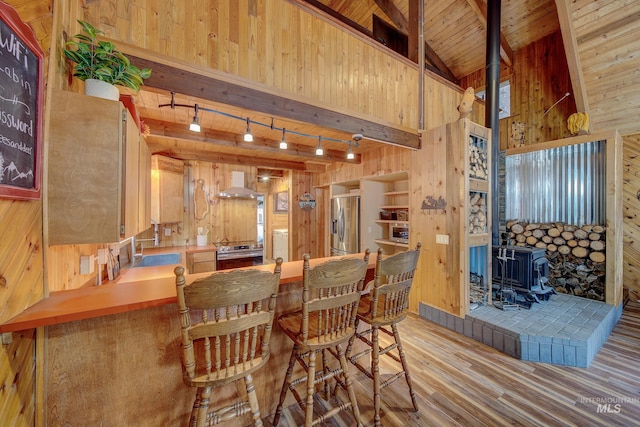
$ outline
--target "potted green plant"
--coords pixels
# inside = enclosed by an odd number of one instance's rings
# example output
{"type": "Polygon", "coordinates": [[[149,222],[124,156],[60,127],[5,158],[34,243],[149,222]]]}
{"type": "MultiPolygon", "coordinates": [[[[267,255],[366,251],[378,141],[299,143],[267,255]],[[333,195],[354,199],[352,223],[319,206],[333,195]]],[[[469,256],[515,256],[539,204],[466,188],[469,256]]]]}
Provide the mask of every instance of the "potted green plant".
{"type": "Polygon", "coordinates": [[[73,75],[81,80],[85,81],[85,93],[95,96],[93,85],[102,85],[96,81],[111,85],[109,99],[119,100],[119,93],[116,84],[138,91],[146,78],[150,77],[152,71],[148,68],[141,69],[131,64],[130,60],[109,41],[99,41],[97,36],[104,33],[82,19],[77,21],[82,27],[82,33],[76,34],[73,40],[67,42],[64,51],[64,55],[76,64],[73,69],[73,75]]]}

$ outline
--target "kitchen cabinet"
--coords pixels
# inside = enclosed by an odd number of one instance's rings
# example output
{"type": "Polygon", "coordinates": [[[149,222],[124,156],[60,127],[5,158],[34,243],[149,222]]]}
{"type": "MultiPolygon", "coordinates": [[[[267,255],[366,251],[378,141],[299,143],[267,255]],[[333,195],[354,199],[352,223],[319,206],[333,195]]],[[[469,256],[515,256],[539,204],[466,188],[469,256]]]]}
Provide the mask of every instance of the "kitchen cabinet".
{"type": "Polygon", "coordinates": [[[47,152],[48,165],[47,192],[48,244],[60,244],[105,243],[117,242],[134,235],[138,230],[140,147],[140,132],[129,112],[119,101],[107,100],[67,91],[53,90],[50,130],[47,152]]]}
{"type": "Polygon", "coordinates": [[[184,203],[184,165],[182,161],[159,155],[152,155],[151,202],[151,218],[160,223],[175,223],[183,221],[184,203]]]}
{"type": "Polygon", "coordinates": [[[207,250],[205,251],[201,251],[193,252],[187,251],[186,255],[187,257],[187,265],[188,273],[191,274],[207,272],[214,271],[216,270],[216,250],[207,250]]]}
{"type": "Polygon", "coordinates": [[[362,182],[362,196],[363,206],[371,207],[362,211],[362,224],[365,229],[363,234],[364,246],[374,250],[379,246],[388,254],[406,250],[409,246],[409,182],[408,171],[394,173],[364,178],[362,182]]]}
{"type": "Polygon", "coordinates": [[[139,166],[139,189],[138,230],[137,235],[151,226],[151,152],[143,136],[141,136],[140,143],[139,166]]]}

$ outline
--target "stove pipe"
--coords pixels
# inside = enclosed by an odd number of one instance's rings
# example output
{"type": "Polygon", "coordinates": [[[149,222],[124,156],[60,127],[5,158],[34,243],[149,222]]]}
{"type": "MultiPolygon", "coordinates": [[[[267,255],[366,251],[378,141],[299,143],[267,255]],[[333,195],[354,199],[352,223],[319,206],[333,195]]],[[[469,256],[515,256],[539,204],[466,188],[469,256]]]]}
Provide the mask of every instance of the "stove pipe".
{"type": "Polygon", "coordinates": [[[501,0],[488,0],[487,11],[486,63],[486,94],[485,125],[491,129],[492,155],[491,173],[492,185],[492,216],[491,220],[492,228],[492,245],[499,245],[499,207],[498,198],[499,152],[499,95],[500,73],[500,34],[501,0]]]}

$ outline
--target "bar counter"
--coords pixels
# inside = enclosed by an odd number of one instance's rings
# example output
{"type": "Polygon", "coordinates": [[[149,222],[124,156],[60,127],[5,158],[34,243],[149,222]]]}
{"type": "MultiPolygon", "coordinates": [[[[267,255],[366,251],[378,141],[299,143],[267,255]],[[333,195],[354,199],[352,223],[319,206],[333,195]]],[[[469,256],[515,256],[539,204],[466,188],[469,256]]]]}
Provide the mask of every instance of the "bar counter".
{"type": "MultiPolygon", "coordinates": [[[[183,384],[182,374],[180,328],[173,269],[176,265],[160,267],[146,267],[123,270],[120,278],[108,284],[52,293],[50,297],[38,303],[2,326],[2,331],[16,331],[43,326],[44,345],[37,347],[44,352],[44,383],[42,408],[47,425],[95,425],[134,425],[167,426],[187,425],[196,390],[183,384]]],[[[253,376],[262,416],[267,417],[274,413],[293,344],[275,322],[270,344],[270,358],[266,365],[253,376]]],[[[283,263],[275,317],[301,308],[302,260],[283,263]]],[[[215,391],[216,402],[231,402],[237,388],[230,384],[215,391]]],[[[223,274],[212,272],[186,275],[187,283],[210,274],[223,274]]],[[[249,419],[244,417],[225,425],[240,426],[248,424],[249,419]]],[[[368,276],[372,274],[375,264],[375,256],[370,256],[368,276]]],[[[272,271],[275,264],[268,264],[254,268],[272,271]]],[[[332,258],[319,258],[311,261],[312,266],[332,258]]],[[[290,394],[284,405],[295,404],[290,394]]],[[[365,254],[351,255],[359,258],[365,254]]]]}
{"type": "MultiPolygon", "coordinates": [[[[129,268],[122,270],[122,274],[115,280],[99,286],[93,286],[70,290],[54,292],[48,297],[29,308],[0,326],[0,333],[11,332],[115,314],[175,303],[176,299],[174,268],[180,264],[162,266],[129,268]]],[[[282,263],[281,284],[299,282],[302,277],[302,260],[282,263]]],[[[186,275],[187,284],[198,278],[204,277],[214,273],[209,272],[186,275]]],[[[272,271],[275,264],[266,264],[261,266],[244,267],[272,271]]],[[[330,260],[332,257],[311,259],[311,266],[330,260]]],[[[375,268],[375,256],[370,256],[369,268],[375,268]]],[[[362,258],[364,254],[350,255],[362,258]]],[[[197,250],[205,250],[199,246],[197,250]]]]}

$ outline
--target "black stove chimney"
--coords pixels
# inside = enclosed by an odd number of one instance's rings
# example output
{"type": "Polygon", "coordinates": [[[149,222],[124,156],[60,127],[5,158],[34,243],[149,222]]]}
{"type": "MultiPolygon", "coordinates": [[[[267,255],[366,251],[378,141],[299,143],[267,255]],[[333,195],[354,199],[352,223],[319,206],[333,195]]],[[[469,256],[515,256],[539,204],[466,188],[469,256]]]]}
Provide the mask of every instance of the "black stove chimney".
{"type": "Polygon", "coordinates": [[[499,206],[498,202],[499,148],[499,95],[500,73],[500,31],[501,9],[501,0],[488,0],[487,21],[486,54],[486,96],[485,125],[491,129],[492,155],[491,173],[493,198],[492,196],[492,216],[491,220],[492,228],[492,245],[499,245],[499,206]]]}

